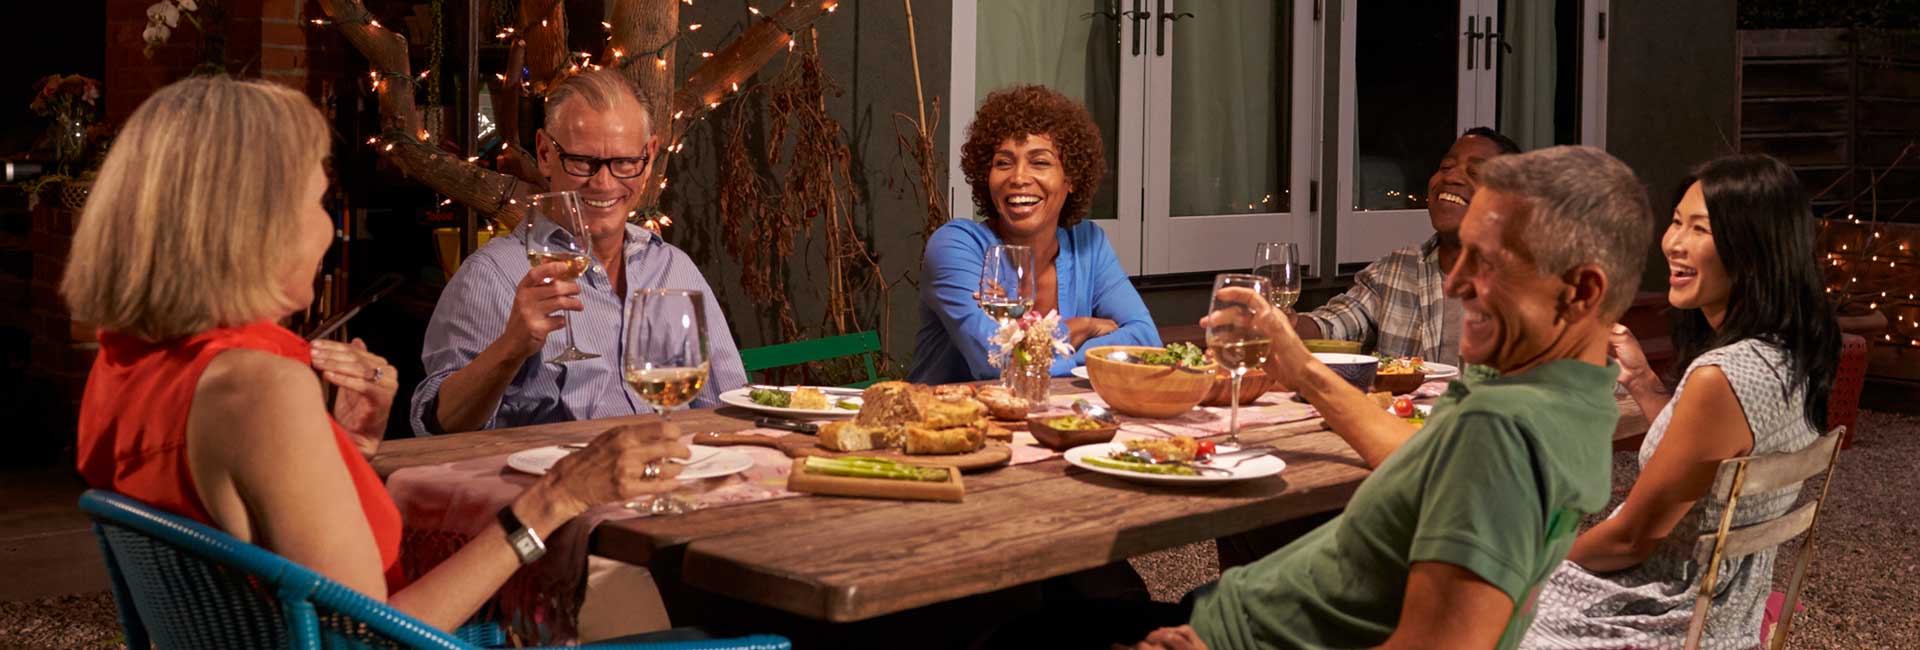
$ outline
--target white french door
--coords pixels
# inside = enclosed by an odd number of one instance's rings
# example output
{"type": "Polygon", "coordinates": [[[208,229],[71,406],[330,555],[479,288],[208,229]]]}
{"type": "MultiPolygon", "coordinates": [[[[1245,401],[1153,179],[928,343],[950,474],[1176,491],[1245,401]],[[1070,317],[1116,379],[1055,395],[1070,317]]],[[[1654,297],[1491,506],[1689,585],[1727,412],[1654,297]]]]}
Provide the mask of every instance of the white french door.
{"type": "Polygon", "coordinates": [[[1127,272],[1138,275],[1245,269],[1256,241],[1295,241],[1316,276],[1338,264],[1364,263],[1431,235],[1424,206],[1426,182],[1453,139],[1473,126],[1495,126],[1527,148],[1570,143],[1604,145],[1605,42],[1597,35],[1609,0],[954,0],[949,135],[950,213],[973,215],[971,191],[959,167],[960,151],[973,111],[990,91],[1015,84],[1042,83],[1086,104],[1106,142],[1108,174],[1094,196],[1092,220],[1104,228],[1127,272]],[[1338,197],[1311,197],[1324,167],[1338,170],[1338,197]],[[1335,93],[1337,133],[1320,132],[1327,93],[1335,93]],[[1322,228],[1337,228],[1338,251],[1318,251],[1322,228]],[[1329,57],[1337,57],[1333,84],[1322,78],[1329,57]],[[1334,53],[1323,45],[1337,28],[1341,47],[1334,53]],[[1330,9],[1339,12],[1339,25],[1322,20],[1330,9]]]}
{"type": "Polygon", "coordinates": [[[1134,275],[1242,269],[1251,265],[1254,242],[1273,240],[1297,241],[1310,264],[1318,243],[1317,222],[1308,212],[1307,189],[1316,154],[1308,129],[1316,117],[1318,31],[1310,0],[1208,2],[1193,0],[955,0],[952,105],[965,107],[949,130],[950,207],[956,215],[972,213],[971,191],[958,164],[970,112],[994,89],[1022,83],[1043,83],[1086,104],[1103,130],[1109,159],[1108,179],[1095,194],[1092,219],[1104,228],[1127,272],[1134,275]]]}
{"type": "Polygon", "coordinates": [[[1422,242],[1433,233],[1425,209],[1427,182],[1447,148],[1463,131],[1480,125],[1499,129],[1527,150],[1560,144],[1604,146],[1606,45],[1601,32],[1608,0],[1366,0],[1342,4],[1338,134],[1339,186],[1347,199],[1334,202],[1339,264],[1356,265],[1378,259],[1394,249],[1422,242]]]}

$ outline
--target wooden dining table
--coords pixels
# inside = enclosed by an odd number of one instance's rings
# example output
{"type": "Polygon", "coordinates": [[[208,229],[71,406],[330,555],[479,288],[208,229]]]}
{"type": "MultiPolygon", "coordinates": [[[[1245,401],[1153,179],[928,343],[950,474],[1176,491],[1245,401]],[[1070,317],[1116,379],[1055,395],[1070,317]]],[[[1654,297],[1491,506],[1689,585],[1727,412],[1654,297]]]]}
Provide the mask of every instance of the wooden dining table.
{"type": "MultiPolygon", "coordinates": [[[[592,554],[671,572],[692,587],[824,622],[860,621],[1098,567],[1146,553],[1244,532],[1342,509],[1369,469],[1346,443],[1319,419],[1244,429],[1242,443],[1273,445],[1288,467],[1278,475],[1202,489],[1180,489],[1146,485],[1074,468],[1058,457],[964,476],[965,500],[956,503],[808,496],[710,508],[685,514],[609,521],[593,531],[592,554]]],[[[372,465],[384,477],[402,469],[503,454],[521,449],[588,439],[614,425],[657,420],[657,416],[633,416],[397,440],[384,443],[372,465]]],[[[753,412],[731,407],[677,412],[672,420],[686,432],[753,429],[753,412]]],[[[1644,434],[1648,421],[1630,399],[1621,398],[1616,441],[1644,434]]],[[[1055,395],[1091,392],[1085,380],[1056,379],[1055,395]]]]}

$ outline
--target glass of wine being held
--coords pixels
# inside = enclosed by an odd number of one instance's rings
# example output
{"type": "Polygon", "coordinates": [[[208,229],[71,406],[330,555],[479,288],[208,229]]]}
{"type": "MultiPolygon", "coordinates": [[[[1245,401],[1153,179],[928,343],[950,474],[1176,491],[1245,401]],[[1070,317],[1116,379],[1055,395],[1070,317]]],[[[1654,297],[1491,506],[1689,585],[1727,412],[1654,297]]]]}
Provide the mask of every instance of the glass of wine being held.
{"type": "MultiPolygon", "coordinates": [[[[556,279],[574,280],[593,266],[591,240],[578,194],[572,190],[532,195],[530,208],[518,229],[526,246],[527,257],[531,266],[560,262],[568,265],[556,279]]],[[[569,310],[561,310],[566,322],[566,348],[547,362],[562,363],[599,358],[598,354],[581,351],[575,345],[569,310]]]]}
{"type": "Polygon", "coordinates": [[[1032,309],[1035,301],[1035,271],[1032,247],[1002,244],[991,247],[985,252],[977,296],[980,305],[991,317],[1003,322],[1019,319],[1032,309]]]}
{"type": "Polygon", "coordinates": [[[1301,288],[1301,283],[1298,246],[1291,242],[1262,242],[1257,245],[1252,274],[1267,278],[1270,284],[1265,296],[1275,309],[1288,310],[1297,302],[1301,288]]]}
{"type": "Polygon", "coordinates": [[[1232,377],[1230,427],[1226,444],[1237,446],[1239,396],[1242,379],[1248,370],[1264,366],[1269,354],[1269,336],[1254,323],[1255,310],[1262,309],[1257,300],[1250,303],[1246,299],[1252,296],[1264,297],[1270,293],[1269,279],[1258,275],[1240,274],[1219,274],[1215,280],[1206,331],[1206,341],[1210,354],[1232,377]],[[1247,291],[1226,291],[1235,287],[1247,291]]]}
{"type": "MultiPolygon", "coordinates": [[[[669,410],[687,404],[700,394],[709,376],[709,348],[702,291],[681,289],[642,288],[634,290],[627,302],[623,338],[623,373],[627,384],[640,399],[656,409],[664,421],[670,421],[669,410]]],[[[692,509],[686,502],[670,494],[627,503],[628,507],[655,514],[675,514],[692,509]]]]}

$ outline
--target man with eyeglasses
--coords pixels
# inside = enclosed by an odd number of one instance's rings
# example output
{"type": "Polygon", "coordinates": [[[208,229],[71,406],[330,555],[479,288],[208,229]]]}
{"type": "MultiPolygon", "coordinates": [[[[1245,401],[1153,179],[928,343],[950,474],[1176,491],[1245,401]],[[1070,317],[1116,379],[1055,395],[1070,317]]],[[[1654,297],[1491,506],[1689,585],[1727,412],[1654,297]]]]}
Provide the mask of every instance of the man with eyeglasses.
{"type": "MultiPolygon", "coordinates": [[[[693,406],[716,405],[718,393],[745,385],[747,379],[731,333],[704,277],[684,252],[625,219],[637,208],[657,152],[648,116],[632,83],[614,70],[596,70],[569,76],[548,96],[544,127],[536,136],[537,160],[551,191],[576,191],[581,198],[597,265],[575,279],[565,279],[566,264],[557,262],[530,267],[520,237],[498,237],[466,259],[443,292],[425,334],[422,358],[427,375],[412,395],[411,422],[416,436],[646,413],[651,410],[625,387],[621,370],[621,336],[625,299],[633,289],[651,287],[693,289],[705,292],[710,353],[710,379],[693,406]],[[571,312],[576,347],[600,357],[560,364],[546,362],[565,345],[563,310],[571,312]]],[[[555,226],[543,225],[534,236],[565,237],[555,226]]]]}

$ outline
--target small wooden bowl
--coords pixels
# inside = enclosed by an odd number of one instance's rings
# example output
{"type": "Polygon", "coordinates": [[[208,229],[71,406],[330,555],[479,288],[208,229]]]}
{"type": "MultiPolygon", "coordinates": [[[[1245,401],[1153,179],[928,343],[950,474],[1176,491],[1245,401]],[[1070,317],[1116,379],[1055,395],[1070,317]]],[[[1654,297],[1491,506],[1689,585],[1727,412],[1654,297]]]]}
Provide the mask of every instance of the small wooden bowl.
{"type": "Polygon", "coordinates": [[[1373,383],[1373,390],[1387,392],[1397,395],[1411,393],[1425,383],[1426,373],[1423,371],[1411,373],[1389,374],[1376,374],[1373,383]]]}
{"type": "MultiPolygon", "coordinates": [[[[1270,376],[1260,369],[1251,369],[1242,377],[1239,398],[1239,403],[1243,405],[1251,403],[1269,390],[1273,382],[1270,376]]],[[[1231,406],[1233,380],[1230,374],[1217,375],[1212,388],[1200,403],[1209,406],[1231,406]]]]}
{"type": "Polygon", "coordinates": [[[1361,354],[1363,346],[1362,342],[1333,339],[1307,339],[1302,342],[1310,352],[1319,352],[1353,354],[1361,354]]]}
{"type": "Polygon", "coordinates": [[[1087,350],[1086,357],[1089,380],[1095,392],[1112,408],[1120,413],[1137,417],[1160,419],[1171,418],[1188,412],[1198,405],[1214,385],[1213,371],[1217,366],[1210,364],[1204,368],[1208,372],[1195,372],[1163,366],[1116,362],[1107,358],[1107,354],[1116,350],[1125,350],[1136,355],[1161,349],[1141,346],[1102,346],[1087,350]]]}
{"type": "Polygon", "coordinates": [[[1095,429],[1077,430],[1062,430],[1053,428],[1047,424],[1047,420],[1065,416],[1056,415],[1030,415],[1027,421],[1029,431],[1040,444],[1054,450],[1064,450],[1083,445],[1109,442],[1114,438],[1119,428],[1117,425],[1106,425],[1095,429]]]}

